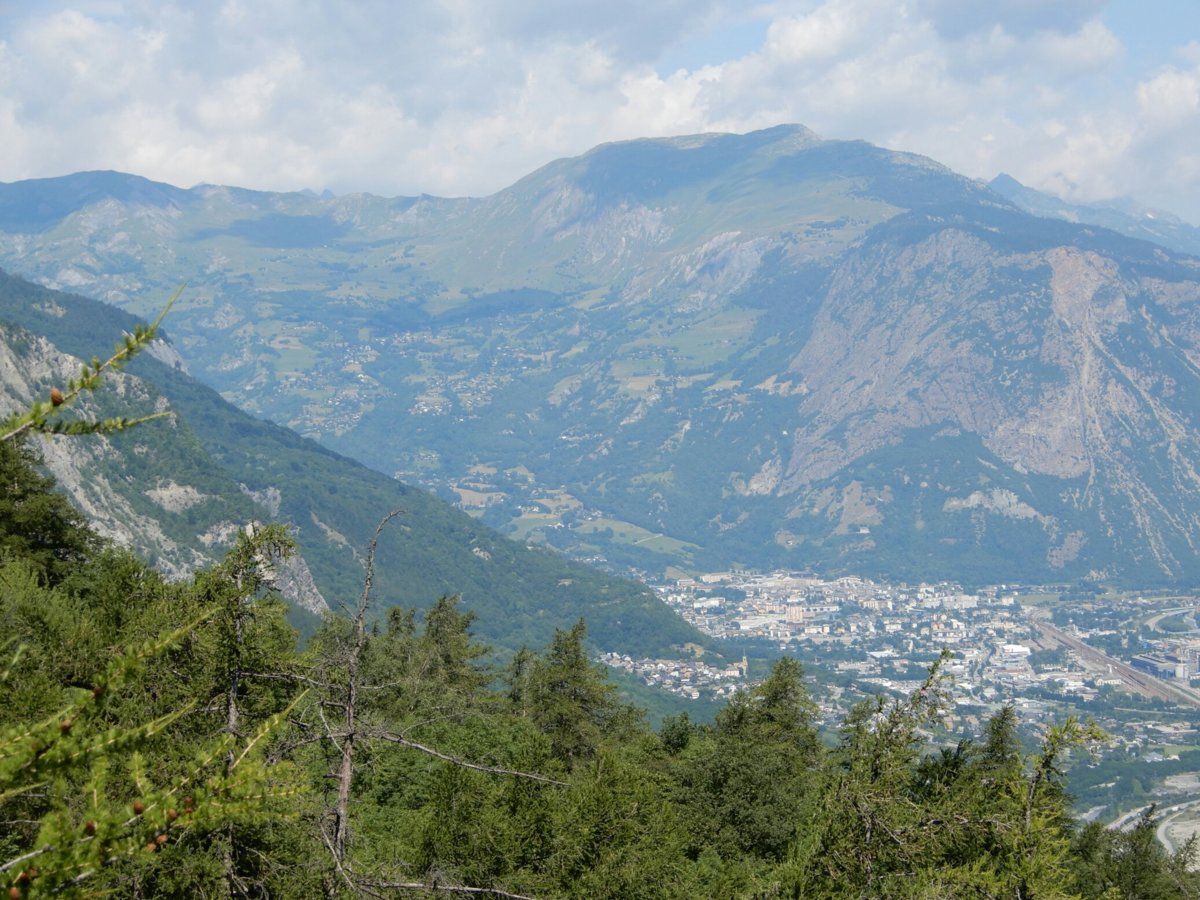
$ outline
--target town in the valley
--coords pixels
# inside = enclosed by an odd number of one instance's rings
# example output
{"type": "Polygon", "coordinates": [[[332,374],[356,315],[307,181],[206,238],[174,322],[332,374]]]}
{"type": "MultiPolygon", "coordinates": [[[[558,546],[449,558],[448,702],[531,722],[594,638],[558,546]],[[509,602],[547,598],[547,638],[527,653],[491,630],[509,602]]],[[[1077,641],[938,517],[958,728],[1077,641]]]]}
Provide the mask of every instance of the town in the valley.
{"type": "Polygon", "coordinates": [[[858,577],[822,578],[802,573],[727,571],[681,576],[653,585],[662,601],[726,649],[727,664],[710,664],[683,654],[678,659],[641,659],[609,652],[601,660],[652,685],[694,700],[724,700],[757,679],[742,654],[755,648],[792,654],[807,666],[823,724],[833,724],[853,703],[872,695],[905,696],[920,686],[933,660],[947,648],[948,707],[936,730],[948,741],[978,735],[987,718],[1004,704],[1014,705],[1030,741],[1070,714],[1098,722],[1110,739],[1079,764],[1085,768],[1076,782],[1080,810],[1091,817],[1113,817],[1153,802],[1173,806],[1161,836],[1165,841],[1200,824],[1200,597],[1146,593],[1080,592],[1080,588],[1004,585],[968,590],[954,583],[906,585],[858,577]]]}

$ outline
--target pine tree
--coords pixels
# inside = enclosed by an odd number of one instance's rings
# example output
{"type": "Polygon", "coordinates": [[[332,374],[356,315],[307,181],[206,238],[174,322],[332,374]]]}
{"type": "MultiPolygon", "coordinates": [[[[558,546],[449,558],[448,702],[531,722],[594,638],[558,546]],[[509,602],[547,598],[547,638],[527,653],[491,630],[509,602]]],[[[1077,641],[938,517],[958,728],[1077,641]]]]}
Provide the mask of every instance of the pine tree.
{"type": "Polygon", "coordinates": [[[571,766],[592,756],[606,733],[629,719],[628,711],[617,702],[613,687],[588,657],[585,643],[586,625],[582,620],[567,631],[557,630],[546,654],[536,665],[531,681],[530,699],[531,719],[549,737],[554,757],[571,766]]]}
{"type": "Polygon", "coordinates": [[[815,787],[812,773],[821,753],[814,723],[816,709],[803,683],[802,669],[794,659],[779,659],[764,682],[734,697],[718,714],[715,726],[704,736],[691,739],[682,759],[680,803],[686,807],[699,852],[700,845],[712,846],[725,858],[744,856],[765,860],[780,860],[795,837],[798,820],[815,787]]]}
{"type": "Polygon", "coordinates": [[[0,562],[19,558],[31,564],[51,583],[56,583],[99,548],[99,541],[64,497],[55,491],[54,480],[36,471],[39,458],[29,445],[16,441],[0,441],[0,562]]]}

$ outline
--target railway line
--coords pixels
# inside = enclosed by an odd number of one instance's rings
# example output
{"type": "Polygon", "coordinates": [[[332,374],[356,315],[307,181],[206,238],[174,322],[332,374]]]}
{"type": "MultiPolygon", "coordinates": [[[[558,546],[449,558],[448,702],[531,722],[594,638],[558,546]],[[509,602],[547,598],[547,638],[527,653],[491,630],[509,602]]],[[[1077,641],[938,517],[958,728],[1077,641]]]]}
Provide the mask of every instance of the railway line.
{"type": "Polygon", "coordinates": [[[1044,620],[1039,620],[1035,623],[1044,636],[1072,649],[1084,660],[1094,665],[1105,667],[1128,687],[1145,696],[1200,708],[1200,695],[1190,689],[1173,685],[1139,670],[1085,643],[1077,637],[1044,620]]]}

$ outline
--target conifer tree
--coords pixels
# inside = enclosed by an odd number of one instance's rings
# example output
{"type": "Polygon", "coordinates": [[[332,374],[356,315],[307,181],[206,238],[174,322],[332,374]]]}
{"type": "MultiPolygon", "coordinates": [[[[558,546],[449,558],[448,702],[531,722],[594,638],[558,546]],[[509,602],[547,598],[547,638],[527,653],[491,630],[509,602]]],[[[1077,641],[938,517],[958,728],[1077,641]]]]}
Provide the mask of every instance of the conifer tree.
{"type": "Polygon", "coordinates": [[[612,686],[588,657],[585,642],[587,625],[581,620],[569,630],[557,630],[545,657],[538,661],[531,677],[530,704],[532,721],[549,737],[553,756],[569,766],[590,757],[596,750],[604,734],[628,719],[628,711],[619,704],[612,686]]]}
{"type": "MultiPolygon", "coordinates": [[[[0,474],[7,488],[0,506],[0,573],[0,620],[5,621],[11,659],[0,677],[0,691],[9,700],[0,719],[0,815],[19,809],[21,827],[3,831],[0,873],[10,880],[9,894],[90,893],[118,884],[140,883],[154,869],[153,859],[179,844],[228,830],[234,822],[255,820],[268,808],[269,780],[260,749],[284,713],[264,719],[254,730],[209,737],[182,726],[199,706],[196,693],[167,710],[157,709],[159,685],[146,682],[146,673],[191,642],[218,618],[217,606],[184,602],[148,637],[146,616],[118,615],[105,602],[105,587],[123,579],[128,586],[120,598],[127,609],[141,602],[158,612],[164,590],[161,581],[120,553],[107,551],[53,488],[53,481],[33,472],[34,456],[22,447],[27,434],[83,435],[123,430],[146,420],[62,421],[59,413],[154,340],[161,316],[151,326],[139,326],[106,362],[94,361],[62,389],[52,388],[49,399],[9,416],[0,427],[0,474]],[[74,634],[86,639],[107,625],[112,630],[91,645],[104,648],[104,638],[129,646],[103,659],[77,657],[48,667],[45,656],[55,657],[56,638],[74,634]],[[190,738],[164,754],[165,739],[182,734],[190,738]]],[[[171,591],[177,599],[196,599],[182,589],[171,591]]]]}
{"type": "Polygon", "coordinates": [[[83,517],[72,508],[66,498],[54,491],[54,480],[37,472],[38,456],[28,444],[14,440],[0,441],[0,561],[20,558],[31,564],[52,583],[59,581],[79,563],[88,558],[100,545],[93,532],[84,525],[83,517]]]}
{"type": "Polygon", "coordinates": [[[794,659],[784,657],[775,664],[767,678],[760,684],[735,696],[718,714],[715,726],[705,738],[690,740],[682,772],[683,800],[700,846],[708,845],[724,856],[774,860],[781,858],[792,842],[803,805],[810,800],[814,786],[812,772],[820,752],[814,723],[815,707],[803,683],[802,669],[794,659]]]}

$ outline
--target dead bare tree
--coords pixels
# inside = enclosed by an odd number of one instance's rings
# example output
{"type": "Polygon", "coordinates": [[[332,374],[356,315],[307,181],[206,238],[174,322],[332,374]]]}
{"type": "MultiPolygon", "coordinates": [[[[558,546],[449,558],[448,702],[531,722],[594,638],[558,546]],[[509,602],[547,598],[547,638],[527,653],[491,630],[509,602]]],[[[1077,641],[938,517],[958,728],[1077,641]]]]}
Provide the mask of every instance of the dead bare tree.
{"type": "Polygon", "coordinates": [[[333,851],[339,866],[344,865],[349,831],[349,806],[356,746],[359,736],[357,728],[358,699],[362,655],[366,642],[366,618],[369,610],[374,577],[378,539],[386,525],[402,513],[397,509],[391,511],[380,521],[368,546],[363,589],[352,619],[353,639],[347,659],[344,693],[342,704],[343,730],[340,737],[340,761],[337,773],[337,794],[334,812],[333,851]]]}
{"type": "MultiPolygon", "coordinates": [[[[241,739],[242,717],[239,703],[248,673],[245,668],[246,630],[254,618],[256,599],[263,588],[270,585],[266,576],[268,560],[288,556],[294,551],[294,543],[284,527],[278,526],[257,527],[252,523],[246,527],[244,534],[217,570],[227,574],[232,590],[223,597],[216,623],[223,636],[222,643],[225,684],[223,701],[225,715],[224,732],[233,740],[225,760],[225,772],[228,777],[237,765],[237,741],[241,739]]],[[[247,895],[251,892],[238,874],[235,859],[236,833],[230,824],[225,831],[222,850],[222,863],[228,896],[247,895]]]]}
{"type": "Polygon", "coordinates": [[[532,900],[524,895],[512,893],[499,888],[458,885],[449,880],[411,881],[355,873],[349,862],[352,839],[350,812],[356,757],[360,749],[372,740],[402,746],[462,768],[498,776],[520,778],[562,787],[565,783],[544,775],[472,761],[439,750],[381,726],[363,721],[363,694],[379,686],[365,683],[364,657],[368,646],[368,629],[375,575],[375,565],[379,538],[386,526],[403,512],[399,509],[389,512],[377,526],[366,550],[363,589],[353,610],[349,610],[349,627],[340,654],[326,672],[295,676],[296,680],[321,688],[325,696],[314,705],[320,728],[314,735],[311,728],[294,746],[323,741],[334,747],[334,762],[329,775],[334,787],[334,800],[321,826],[322,838],[330,854],[337,878],[327,885],[327,893],[334,896],[339,882],[353,894],[378,897],[387,893],[422,891],[532,900]]]}

